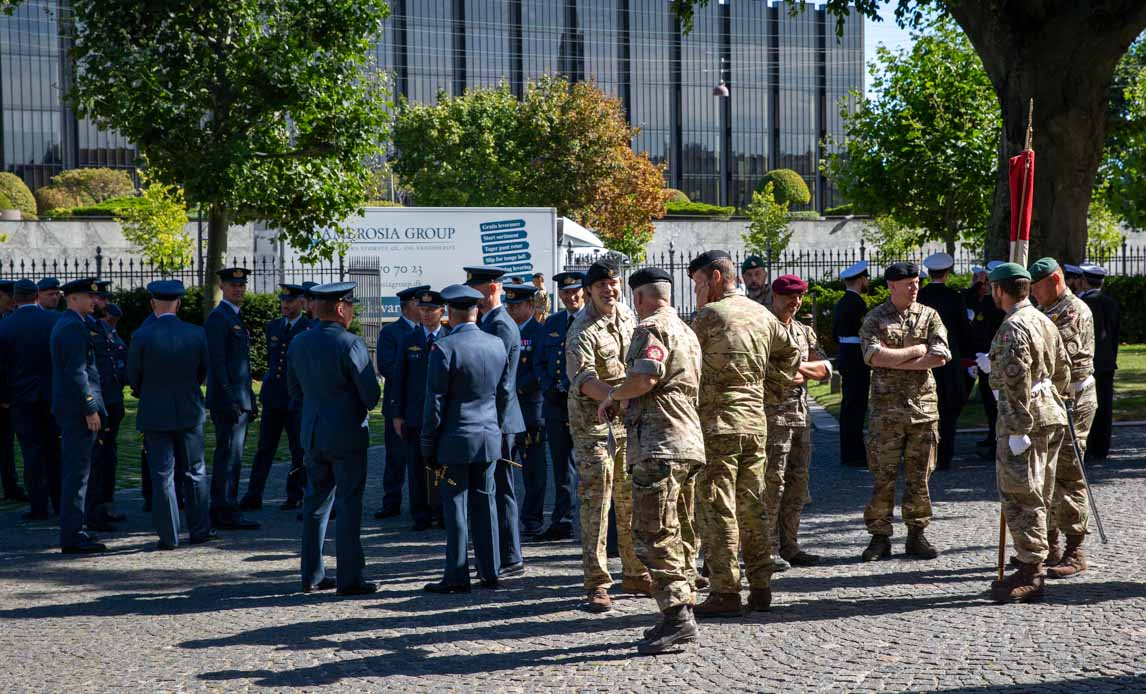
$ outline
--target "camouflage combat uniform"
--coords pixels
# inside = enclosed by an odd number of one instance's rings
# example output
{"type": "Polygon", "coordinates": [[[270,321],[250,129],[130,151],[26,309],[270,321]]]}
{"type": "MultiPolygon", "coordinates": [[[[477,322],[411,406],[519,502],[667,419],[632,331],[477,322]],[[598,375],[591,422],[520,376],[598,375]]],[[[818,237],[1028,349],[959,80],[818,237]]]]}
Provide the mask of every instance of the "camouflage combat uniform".
{"type": "MultiPolygon", "coordinates": [[[[1089,307],[1067,288],[1064,295],[1049,307],[1039,307],[1057,327],[1070,361],[1071,380],[1070,395],[1074,401],[1074,423],[1080,449],[1085,456],[1087,437],[1092,425],[1097,407],[1093,360],[1095,342],[1093,316],[1089,307]]],[[[1069,432],[1065,432],[1057,460],[1053,498],[1048,515],[1048,532],[1053,536],[1058,530],[1069,535],[1086,535],[1089,516],[1088,498],[1083,478],[1082,463],[1076,457],[1069,439],[1069,432]]]]}
{"type": "Polygon", "coordinates": [[[625,418],[628,435],[632,485],[632,539],[637,556],[649,570],[655,586],[654,596],[662,612],[676,606],[693,604],[695,599],[695,537],[683,527],[691,524],[691,511],[681,508],[683,500],[682,490],[704,463],[704,445],[697,408],[701,361],[700,346],[694,333],[681,321],[672,307],[663,307],[637,324],[625,361],[628,373],[656,376],[659,381],[649,393],[628,403],[625,418]]]}
{"type": "Polygon", "coordinates": [[[766,284],[758,290],[753,291],[745,287],[745,295],[752,300],[763,306],[770,307],[772,304],[772,292],[770,287],[766,284]]]}
{"type": "Polygon", "coordinates": [[[533,297],[534,318],[540,323],[544,323],[550,312],[550,306],[549,293],[543,288],[538,288],[533,297]]]}
{"type": "Polygon", "coordinates": [[[889,299],[867,313],[860,331],[861,347],[865,363],[872,366],[871,387],[869,402],[869,429],[866,440],[868,466],[873,476],[873,494],[864,512],[865,525],[873,536],[891,536],[895,490],[901,459],[904,467],[905,490],[900,508],[905,525],[922,529],[930,523],[932,512],[929,490],[929,477],[934,468],[938,433],[938,399],[936,385],[931,370],[910,370],[874,367],[871,360],[881,347],[902,348],[923,344],[928,346],[927,355],[950,358],[946,332],[938,313],[933,309],[917,302],[900,312],[889,299]]]}
{"type": "Polygon", "coordinates": [[[634,552],[631,533],[624,531],[631,526],[632,510],[631,488],[626,467],[626,434],[620,418],[612,423],[616,447],[615,457],[610,458],[607,445],[608,427],[597,420],[598,402],[582,393],[581,386],[594,377],[609,385],[619,385],[625,378],[624,360],[637,322],[631,310],[619,303],[612,317],[602,316],[590,301],[570,326],[566,339],[566,367],[570,385],[568,403],[569,423],[575,461],[579,474],[578,494],[579,500],[585,589],[591,591],[599,587],[609,588],[613,582],[607,567],[606,542],[610,504],[614,505],[618,531],[618,544],[624,576],[642,577],[647,572],[634,552]]]}
{"type": "Polygon", "coordinates": [[[798,368],[800,353],[779,321],[767,310],[741,294],[731,290],[699,310],[692,324],[702,349],[700,408],[707,461],[700,475],[698,494],[702,533],[713,593],[739,594],[740,581],[737,549],[741,547],[751,588],[768,588],[773,570],[771,532],[764,500],[767,427],[763,403],[782,399],[798,368]]]}
{"type": "Polygon", "coordinates": [[[1068,392],[1071,376],[1071,366],[1064,344],[1053,322],[1025,300],[1012,307],[996,334],[990,348],[990,383],[998,398],[996,460],[997,482],[1007,526],[1010,530],[1019,560],[1027,565],[1042,562],[1048,554],[1047,529],[1047,509],[1054,490],[1055,467],[1067,420],[1061,394],[1068,392]],[[1028,435],[1032,444],[1018,456],[1011,452],[1008,438],[1012,436],[1028,435]]]}
{"type": "MultiPolygon", "coordinates": [[[[807,399],[807,384],[790,385],[782,402],[765,405],[767,420],[767,451],[768,459],[765,478],[765,502],[772,531],[772,545],[782,558],[789,559],[799,553],[797,534],[803,507],[810,501],[808,486],[811,455],[811,435],[807,399]]],[[[801,362],[827,360],[818,345],[816,334],[812,327],[793,319],[785,328],[790,338],[799,350],[801,362]]]]}

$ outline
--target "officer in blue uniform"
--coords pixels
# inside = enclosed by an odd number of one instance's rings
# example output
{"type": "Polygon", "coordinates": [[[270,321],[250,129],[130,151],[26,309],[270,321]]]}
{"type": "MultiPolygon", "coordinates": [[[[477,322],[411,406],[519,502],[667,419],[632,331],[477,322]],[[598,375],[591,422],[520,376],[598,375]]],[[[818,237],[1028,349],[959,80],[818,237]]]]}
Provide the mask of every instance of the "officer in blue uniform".
{"type": "Polygon", "coordinates": [[[147,287],[154,318],[134,333],[127,360],[127,378],[140,399],[136,425],[144,437],[148,451],[153,493],[153,519],[159,538],[158,549],[171,550],[178,546],[180,521],[175,480],[180,481],[186,501],[190,544],[200,544],[215,539],[209,521],[209,491],[205,462],[203,429],[205,410],[201,386],[207,378],[209,356],[205,332],[201,327],[183,322],[176,315],[185,292],[182,282],[173,280],[151,282],[147,287]]]}
{"type": "Polygon", "coordinates": [[[301,558],[302,592],[336,588],[339,595],[361,595],[375,592],[376,585],[361,579],[365,561],[361,541],[362,504],[367,471],[367,452],[369,447],[368,414],[377,404],[382,393],[365,343],[347,330],[354,318],[354,282],[315,285],[310,291],[316,297],[315,308],[319,325],[296,336],[288,350],[288,388],[291,398],[302,402],[301,423],[301,442],[305,450],[308,484],[304,501],[301,558]],[[337,580],[326,577],[322,558],[324,539],[333,504],[338,506],[336,526],[337,580]]]}
{"type": "Polygon", "coordinates": [[[565,336],[576,315],[585,306],[582,285],[585,274],[578,272],[562,272],[554,276],[559,298],[564,308],[550,316],[543,326],[540,349],[533,360],[543,398],[543,416],[550,460],[552,461],[555,490],[554,506],[551,512],[549,527],[533,539],[540,542],[550,542],[571,539],[573,535],[573,513],[575,494],[575,464],[572,453],[573,445],[568,419],[568,402],[569,383],[565,365],[565,336]]]}
{"type": "Polygon", "coordinates": [[[839,345],[836,364],[842,380],[842,394],[840,418],[840,452],[842,464],[859,467],[866,467],[866,456],[864,444],[864,430],[870,386],[870,367],[864,362],[860,346],[859,332],[868,309],[862,295],[868,288],[868,263],[865,259],[846,268],[839,274],[847,289],[834,308],[833,315],[832,332],[839,345]]]}
{"type": "Polygon", "coordinates": [[[545,446],[545,425],[542,416],[542,399],[539,375],[534,363],[538,355],[544,333],[544,326],[536,320],[533,302],[538,288],[528,283],[504,286],[506,310],[518,326],[521,348],[516,368],[516,385],[518,400],[526,431],[516,435],[515,451],[522,466],[525,490],[520,516],[523,536],[528,540],[541,533],[544,523],[544,504],[548,479],[545,446]]]}
{"type": "Polygon", "coordinates": [[[374,516],[377,520],[398,516],[401,512],[402,489],[405,481],[406,465],[405,447],[401,437],[396,432],[393,425],[394,410],[392,404],[396,399],[395,391],[397,355],[399,343],[418,326],[420,319],[418,296],[422,293],[431,289],[427,284],[405,289],[397,293],[401,314],[398,319],[382,327],[379,332],[376,349],[376,355],[378,371],[384,382],[383,411],[385,427],[385,465],[383,477],[383,506],[374,516]]]}
{"type": "Polygon", "coordinates": [[[521,576],[526,571],[521,552],[521,540],[515,478],[512,463],[516,436],[526,430],[517,395],[516,377],[521,348],[519,331],[516,324],[501,304],[502,286],[501,277],[506,273],[502,269],[489,266],[469,266],[463,268],[467,274],[466,285],[481,293],[483,297],[478,306],[480,316],[478,324],[482,331],[500,338],[509,356],[510,394],[502,427],[502,452],[495,469],[496,498],[500,547],[501,577],[521,576]]]}
{"type": "Polygon", "coordinates": [[[1091,460],[1102,461],[1108,457],[1111,446],[1113,413],[1114,380],[1120,337],[1120,307],[1118,301],[1102,290],[1108,273],[1105,268],[1092,264],[1081,265],[1084,289],[1080,296],[1091,310],[1093,316],[1095,344],[1094,351],[1094,377],[1096,382],[1097,408],[1092,427],[1088,436],[1086,454],[1091,460]]]}
{"type": "Polygon", "coordinates": [[[43,309],[53,311],[58,309],[62,294],[60,281],[54,277],[45,277],[37,282],[37,288],[38,292],[37,301],[38,305],[43,309]]]}
{"type": "Polygon", "coordinates": [[[511,383],[512,363],[501,339],[477,329],[477,305],[484,295],[469,286],[451,285],[440,292],[449,307],[450,334],[436,343],[430,353],[421,436],[422,454],[440,474],[439,486],[446,525],[446,565],[442,581],[425,585],[427,593],[467,593],[471,590],[467,547],[471,538],[479,577],[484,588],[497,588],[501,565],[494,476],[498,458],[502,455],[504,423],[513,391],[511,383]]]}
{"type": "Polygon", "coordinates": [[[241,308],[250,271],[244,268],[226,268],[218,272],[223,299],[209,314],[204,324],[208,345],[209,359],[207,389],[207,404],[215,430],[215,445],[211,484],[211,522],[214,527],[229,530],[257,529],[261,524],[243,518],[238,505],[238,494],[245,441],[249,423],[257,414],[257,406],[251,383],[250,362],[250,335],[241,315],[241,308]]]}
{"type": "Polygon", "coordinates": [[[440,293],[426,290],[419,295],[420,324],[400,340],[396,352],[394,385],[386,390],[396,399],[389,406],[393,413],[392,426],[404,443],[411,512],[414,522],[413,531],[428,530],[436,519],[441,525],[442,512],[440,500],[435,493],[431,501],[430,488],[432,483],[427,476],[430,471],[421,453],[420,436],[426,387],[426,372],[430,351],[435,343],[450,333],[441,323],[445,303],[440,293]]]}
{"type": "Polygon", "coordinates": [[[288,510],[299,508],[306,489],[304,453],[299,443],[298,419],[301,403],[291,400],[287,389],[286,376],[288,348],[294,338],[309,328],[310,320],[302,315],[305,290],[301,285],[283,284],[279,297],[281,317],[268,322],[265,327],[268,369],[263,377],[259,399],[262,406],[258,446],[251,469],[247,491],[240,504],[240,510],[261,510],[265,487],[282,434],[286,432],[291,458],[291,465],[286,482],[286,499],[279,509],[288,510]]]}
{"type": "Polygon", "coordinates": [[[59,432],[51,412],[52,368],[50,353],[50,339],[53,327],[61,315],[59,311],[44,311],[36,304],[38,291],[35,282],[25,279],[14,283],[13,300],[17,308],[0,323],[0,411],[11,414],[12,427],[20,445],[24,468],[24,477],[31,509],[23,515],[23,520],[49,520],[52,507],[58,512],[60,505],[60,455],[59,432]]]}
{"type": "MultiPolygon", "coordinates": [[[[0,486],[2,486],[5,501],[28,501],[28,496],[18,483],[15,465],[15,434],[10,411],[4,406],[3,395],[0,393],[0,486]]],[[[13,292],[14,280],[0,280],[0,321],[9,316],[15,311],[13,292]]],[[[3,370],[6,364],[0,363],[0,388],[3,388],[3,370]]]]}
{"type": "Polygon", "coordinates": [[[62,289],[68,307],[54,325],[50,339],[50,351],[52,363],[52,411],[61,432],[62,468],[60,521],[60,547],[65,554],[104,552],[106,547],[85,531],[85,505],[93,451],[107,413],[103,403],[98,369],[86,319],[92,312],[98,288],[93,277],[68,282],[62,289]]]}
{"type": "Polygon", "coordinates": [[[112,532],[118,528],[113,524],[126,519],[112,509],[118,462],[118,439],[120,426],[124,417],[123,372],[116,368],[114,348],[106,322],[110,281],[102,280],[96,283],[98,290],[94,299],[93,312],[86,319],[100,377],[101,391],[107,414],[93,454],[92,469],[87,498],[86,516],[88,527],[95,530],[112,532]]]}

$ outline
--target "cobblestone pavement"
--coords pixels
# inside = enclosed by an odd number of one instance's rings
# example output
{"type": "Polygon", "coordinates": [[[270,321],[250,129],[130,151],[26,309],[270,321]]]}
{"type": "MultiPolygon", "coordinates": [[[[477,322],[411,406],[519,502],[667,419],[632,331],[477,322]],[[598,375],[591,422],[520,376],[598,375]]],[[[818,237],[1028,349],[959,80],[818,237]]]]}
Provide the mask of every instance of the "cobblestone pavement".
{"type": "MultiPolygon", "coordinates": [[[[0,517],[0,692],[100,692],[299,689],[509,691],[564,689],[635,691],[898,691],[941,690],[1023,692],[1146,691],[1146,584],[1143,579],[1146,526],[1141,508],[1146,495],[1146,429],[1116,429],[1115,457],[1091,470],[1112,543],[1089,542],[1093,569],[1082,578],[1050,584],[1045,604],[999,607],[986,600],[996,554],[998,508],[992,464],[975,458],[971,435],[962,436],[957,466],[934,477],[935,519],[928,534],[944,554],[932,563],[902,558],[902,526],[897,526],[894,558],[867,565],[857,559],[868,538],[861,520],[871,481],[866,471],[838,466],[834,430],[817,433],[812,489],[803,535],[805,549],[825,556],[820,566],[778,575],[772,612],[741,619],[702,623],[702,641],[672,655],[636,657],[634,643],[655,618],[653,601],[622,596],[615,611],[599,617],[580,610],[579,548],[571,542],[526,547],[528,574],[501,589],[458,596],[426,596],[421,585],[440,576],[445,545],[440,531],[410,533],[408,518],[366,522],[367,578],[381,582],[379,594],[353,600],[298,592],[298,526],[293,512],[279,512],[274,498],[261,513],[262,532],[229,534],[213,545],[157,553],[149,517],[139,512],[139,496],[121,491],[120,506],[131,512],[127,532],[109,537],[113,552],[101,557],[64,557],[54,550],[54,525],[21,525],[15,512],[0,517]]],[[[370,512],[378,506],[381,466],[377,450],[372,456],[370,512]]],[[[268,489],[283,489],[281,462],[268,489]]]]}

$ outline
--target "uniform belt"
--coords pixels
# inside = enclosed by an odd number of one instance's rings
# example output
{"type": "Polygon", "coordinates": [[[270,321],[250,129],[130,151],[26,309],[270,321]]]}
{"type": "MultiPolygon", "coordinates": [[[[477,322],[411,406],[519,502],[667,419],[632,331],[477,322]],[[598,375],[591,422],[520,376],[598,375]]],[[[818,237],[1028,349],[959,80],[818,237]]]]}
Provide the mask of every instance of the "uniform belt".
{"type": "Polygon", "coordinates": [[[841,337],[837,338],[838,343],[843,344],[861,344],[861,339],[857,336],[850,337],[841,337]]]}
{"type": "Polygon", "coordinates": [[[1073,382],[1070,387],[1071,391],[1076,395],[1081,394],[1085,389],[1094,385],[1095,384],[1095,380],[1093,376],[1089,376],[1083,379],[1073,382]]]}

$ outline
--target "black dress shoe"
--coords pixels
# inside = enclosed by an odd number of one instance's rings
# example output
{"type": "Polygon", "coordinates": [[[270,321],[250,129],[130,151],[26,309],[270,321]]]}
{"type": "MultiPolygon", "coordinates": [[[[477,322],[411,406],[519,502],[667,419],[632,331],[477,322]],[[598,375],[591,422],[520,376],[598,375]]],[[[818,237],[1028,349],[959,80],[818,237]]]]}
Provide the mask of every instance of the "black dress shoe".
{"type": "Polygon", "coordinates": [[[523,561],[513,564],[503,566],[498,574],[498,578],[514,577],[525,575],[525,565],[523,561]]]}
{"type": "Polygon", "coordinates": [[[27,511],[20,516],[23,521],[44,521],[49,520],[53,517],[49,512],[45,511],[36,512],[34,511],[27,511]]]}
{"type": "Polygon", "coordinates": [[[102,532],[117,532],[118,528],[111,522],[105,518],[98,518],[88,519],[85,524],[86,527],[90,529],[102,532]]]}
{"type": "Polygon", "coordinates": [[[430,522],[422,520],[417,520],[411,528],[412,531],[419,532],[429,530],[431,526],[430,522]]]}
{"type": "Polygon", "coordinates": [[[531,542],[552,542],[572,539],[573,535],[572,527],[568,525],[561,525],[555,526],[551,525],[544,531],[532,538],[531,542]]]}
{"type": "Polygon", "coordinates": [[[257,511],[262,509],[262,500],[252,497],[244,497],[239,504],[239,511],[257,511]]]}
{"type": "Polygon", "coordinates": [[[481,579],[481,587],[487,589],[494,590],[498,589],[500,585],[499,580],[495,578],[496,579],[481,579]]]}
{"type": "Polygon", "coordinates": [[[294,510],[300,508],[302,504],[301,500],[288,498],[280,507],[280,510],[285,511],[294,510]]]}
{"type": "Polygon", "coordinates": [[[75,544],[64,547],[60,550],[65,554],[89,554],[106,552],[107,548],[106,545],[89,540],[85,540],[75,544]]]}
{"type": "Polygon", "coordinates": [[[29,501],[29,498],[24,490],[19,487],[17,487],[6,493],[4,497],[5,501],[14,502],[25,502],[29,501]]]}
{"type": "Polygon", "coordinates": [[[331,577],[324,577],[318,584],[312,585],[307,583],[303,583],[301,589],[302,593],[310,593],[314,591],[329,590],[336,588],[336,580],[331,577]]]}
{"type": "Polygon", "coordinates": [[[198,545],[217,540],[219,536],[217,532],[213,528],[204,535],[199,537],[194,537],[189,540],[191,545],[198,545]]]}
{"type": "Polygon", "coordinates": [[[447,584],[444,580],[439,582],[427,584],[423,587],[425,592],[437,594],[458,594],[471,592],[471,587],[469,583],[458,585],[447,584]]]}
{"type": "Polygon", "coordinates": [[[105,512],[105,518],[111,522],[120,523],[126,521],[127,517],[126,515],[121,513],[105,512]]]}
{"type": "Polygon", "coordinates": [[[364,582],[345,588],[339,588],[336,593],[341,596],[358,596],[371,594],[377,592],[377,585],[371,582],[364,582]]]}
{"type": "Polygon", "coordinates": [[[399,516],[401,513],[400,507],[385,507],[374,514],[374,518],[380,520],[399,516]]]}
{"type": "Polygon", "coordinates": [[[213,526],[219,529],[228,530],[256,530],[262,526],[259,522],[246,519],[241,516],[227,519],[222,519],[212,522],[213,526]]]}
{"type": "Polygon", "coordinates": [[[175,545],[168,544],[162,541],[156,542],[155,549],[158,551],[171,551],[176,549],[175,545]]]}

